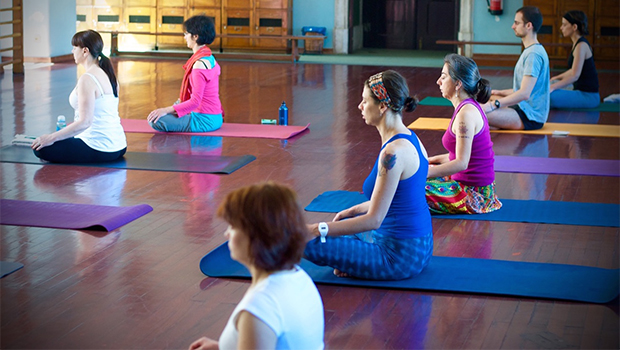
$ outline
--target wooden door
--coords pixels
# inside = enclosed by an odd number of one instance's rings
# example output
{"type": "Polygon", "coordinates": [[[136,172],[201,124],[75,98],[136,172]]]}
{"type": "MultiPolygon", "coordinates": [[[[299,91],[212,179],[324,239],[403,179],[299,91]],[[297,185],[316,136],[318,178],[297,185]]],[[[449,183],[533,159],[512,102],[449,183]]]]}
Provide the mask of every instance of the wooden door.
{"type": "Polygon", "coordinates": [[[92,6],[76,6],[77,22],[76,31],[84,31],[90,29],[95,29],[95,23],[93,19],[93,10],[92,6]]]}
{"type": "MultiPolygon", "coordinates": [[[[251,25],[254,21],[252,16],[253,12],[249,9],[229,9],[225,8],[223,11],[222,20],[222,33],[229,35],[251,35],[251,25]]],[[[252,46],[251,40],[246,38],[222,38],[222,48],[248,48],[252,46]]]]}
{"type": "MultiPolygon", "coordinates": [[[[184,30],[183,25],[186,18],[186,8],[166,7],[159,7],[157,11],[158,22],[157,27],[157,33],[177,33],[182,34],[184,30]]],[[[181,48],[186,47],[186,43],[182,35],[157,35],[157,47],[168,47],[181,48]]]]}
{"type": "Polygon", "coordinates": [[[597,0],[596,3],[594,27],[594,37],[593,44],[605,45],[605,47],[595,48],[595,60],[600,59],[614,61],[617,65],[620,60],[620,6],[617,0],[597,0]]]}
{"type": "MultiPolygon", "coordinates": [[[[202,8],[196,7],[189,11],[189,16],[202,15],[209,17],[214,21],[216,34],[222,34],[221,25],[221,8],[202,8]]],[[[212,50],[220,50],[221,41],[220,38],[215,38],[212,44],[208,45],[212,50]]]]}
{"type": "Polygon", "coordinates": [[[454,0],[417,0],[417,21],[416,30],[417,44],[415,48],[423,50],[446,50],[446,45],[436,45],[436,40],[456,40],[458,31],[458,17],[459,10],[458,1],[454,0]]]}

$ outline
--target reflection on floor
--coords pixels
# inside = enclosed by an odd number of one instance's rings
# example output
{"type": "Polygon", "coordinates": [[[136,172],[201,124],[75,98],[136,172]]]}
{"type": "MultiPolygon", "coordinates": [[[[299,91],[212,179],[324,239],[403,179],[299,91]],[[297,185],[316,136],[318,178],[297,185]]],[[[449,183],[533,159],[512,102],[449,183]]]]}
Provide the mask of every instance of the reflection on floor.
{"type": "MultiPolygon", "coordinates": [[[[0,244],[2,260],[23,262],[26,267],[2,279],[1,287],[1,341],[3,348],[57,349],[66,348],[186,348],[191,341],[203,335],[217,339],[227,319],[249,284],[245,281],[205,278],[197,268],[201,256],[225,241],[225,224],[213,215],[218,204],[230,190],[265,179],[283,182],[295,187],[302,205],[327,190],[359,190],[381,147],[376,129],[365,125],[357,108],[364,80],[384,67],[320,64],[222,62],[221,94],[227,122],[252,123],[275,118],[283,99],[289,107],[289,124],[297,125],[311,124],[309,132],[289,140],[197,137],[172,135],[128,134],[129,151],[234,155],[253,154],[258,160],[230,175],[176,173],[0,163],[2,198],[114,205],[151,204],[155,211],[101,238],[87,232],[25,227],[1,226],[0,244]]],[[[320,286],[326,312],[326,346],[331,349],[388,348],[618,348],[618,302],[602,305],[476,295],[320,286]]],[[[434,219],[435,255],[581,265],[618,269],[619,230],[615,228],[434,219]]],[[[37,135],[53,131],[57,114],[73,115],[67,99],[81,71],[73,65],[58,65],[27,70],[25,76],[0,75],[1,143],[7,146],[15,133],[37,135]]],[[[120,85],[122,118],[144,118],[152,109],[172,104],[178,96],[183,60],[115,59],[120,85]]],[[[534,174],[496,173],[497,190],[500,198],[609,203],[620,203],[619,178],[534,174]]],[[[494,150],[497,155],[600,159],[620,159],[620,146],[617,138],[505,134],[493,134],[494,150]]],[[[407,78],[413,95],[440,96],[436,83],[441,66],[429,68],[409,67],[395,68],[407,78]]],[[[619,125],[618,113],[590,113],[552,111],[549,121],[619,125]]],[[[414,113],[403,116],[407,125],[419,117],[450,117],[452,107],[419,106],[414,113]]],[[[441,131],[422,130],[417,133],[431,155],[442,153],[441,131]]],[[[616,92],[619,73],[601,73],[601,96],[616,92]]],[[[482,74],[500,81],[510,80],[511,70],[484,70],[482,74]]],[[[306,213],[308,222],[332,220],[330,214],[306,213]]]]}

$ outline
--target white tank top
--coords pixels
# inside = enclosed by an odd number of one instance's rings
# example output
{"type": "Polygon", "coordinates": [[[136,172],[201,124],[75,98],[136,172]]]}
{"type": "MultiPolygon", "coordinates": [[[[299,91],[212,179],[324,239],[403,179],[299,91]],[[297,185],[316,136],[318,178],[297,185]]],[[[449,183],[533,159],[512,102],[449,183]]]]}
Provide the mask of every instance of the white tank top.
{"type": "MultiPolygon", "coordinates": [[[[103,152],[114,152],[119,151],[127,146],[126,137],[122,127],[118,111],[119,99],[112,94],[104,94],[104,90],[96,77],[89,73],[83,73],[91,77],[100,90],[101,96],[95,99],[94,114],[91,126],[75,137],[84,141],[90,148],[103,152]]],[[[69,99],[70,104],[74,110],[74,121],[79,120],[78,105],[78,98],[76,88],[71,92],[69,99]]]]}

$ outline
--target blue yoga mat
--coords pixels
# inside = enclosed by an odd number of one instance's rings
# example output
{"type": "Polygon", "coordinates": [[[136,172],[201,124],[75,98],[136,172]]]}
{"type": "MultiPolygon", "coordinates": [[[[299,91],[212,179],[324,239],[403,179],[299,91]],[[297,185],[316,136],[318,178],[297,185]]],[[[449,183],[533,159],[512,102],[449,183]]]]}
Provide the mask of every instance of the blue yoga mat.
{"type": "MultiPolygon", "coordinates": [[[[537,223],[591,226],[612,227],[620,227],[620,206],[616,204],[569,202],[549,201],[523,200],[500,199],[503,205],[501,209],[491,213],[483,214],[439,215],[432,215],[436,218],[451,219],[537,223]]],[[[336,213],[349,207],[363,202],[367,200],[365,196],[359,192],[339,191],[327,191],[316,198],[304,209],[307,211],[336,213]]]]}
{"type": "Polygon", "coordinates": [[[24,267],[24,265],[20,263],[14,262],[0,261],[0,278],[2,278],[24,267]]]}
{"type": "Polygon", "coordinates": [[[18,146],[5,146],[0,149],[0,162],[19,163],[42,165],[64,165],[97,167],[123,169],[144,170],[179,172],[230,174],[256,159],[253,155],[236,156],[223,156],[191,155],[167,153],[137,152],[126,152],[123,158],[117,161],[102,163],[70,164],[62,164],[45,162],[36,157],[30,147],[18,146]]]}
{"type": "MultiPolygon", "coordinates": [[[[422,290],[446,292],[468,293],[578,301],[596,303],[606,303],[618,297],[620,270],[570,265],[533,263],[482,259],[445,257],[434,256],[421,274],[412,278],[398,281],[376,281],[336,277],[331,267],[320,267],[302,258],[301,266],[311,277],[315,283],[337,285],[408,290],[422,290]]],[[[200,265],[201,272],[210,277],[241,278],[249,278],[250,274],[244,266],[232,259],[226,242],[202,258],[200,265]]]]}

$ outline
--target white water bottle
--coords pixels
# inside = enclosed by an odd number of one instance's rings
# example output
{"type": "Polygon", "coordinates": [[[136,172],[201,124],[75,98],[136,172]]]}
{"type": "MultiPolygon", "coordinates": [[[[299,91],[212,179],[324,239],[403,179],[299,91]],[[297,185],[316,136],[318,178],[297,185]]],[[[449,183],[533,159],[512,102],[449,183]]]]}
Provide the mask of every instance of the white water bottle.
{"type": "Polygon", "coordinates": [[[64,115],[59,115],[57,119],[56,131],[58,131],[66,127],[66,120],[64,115]]]}

